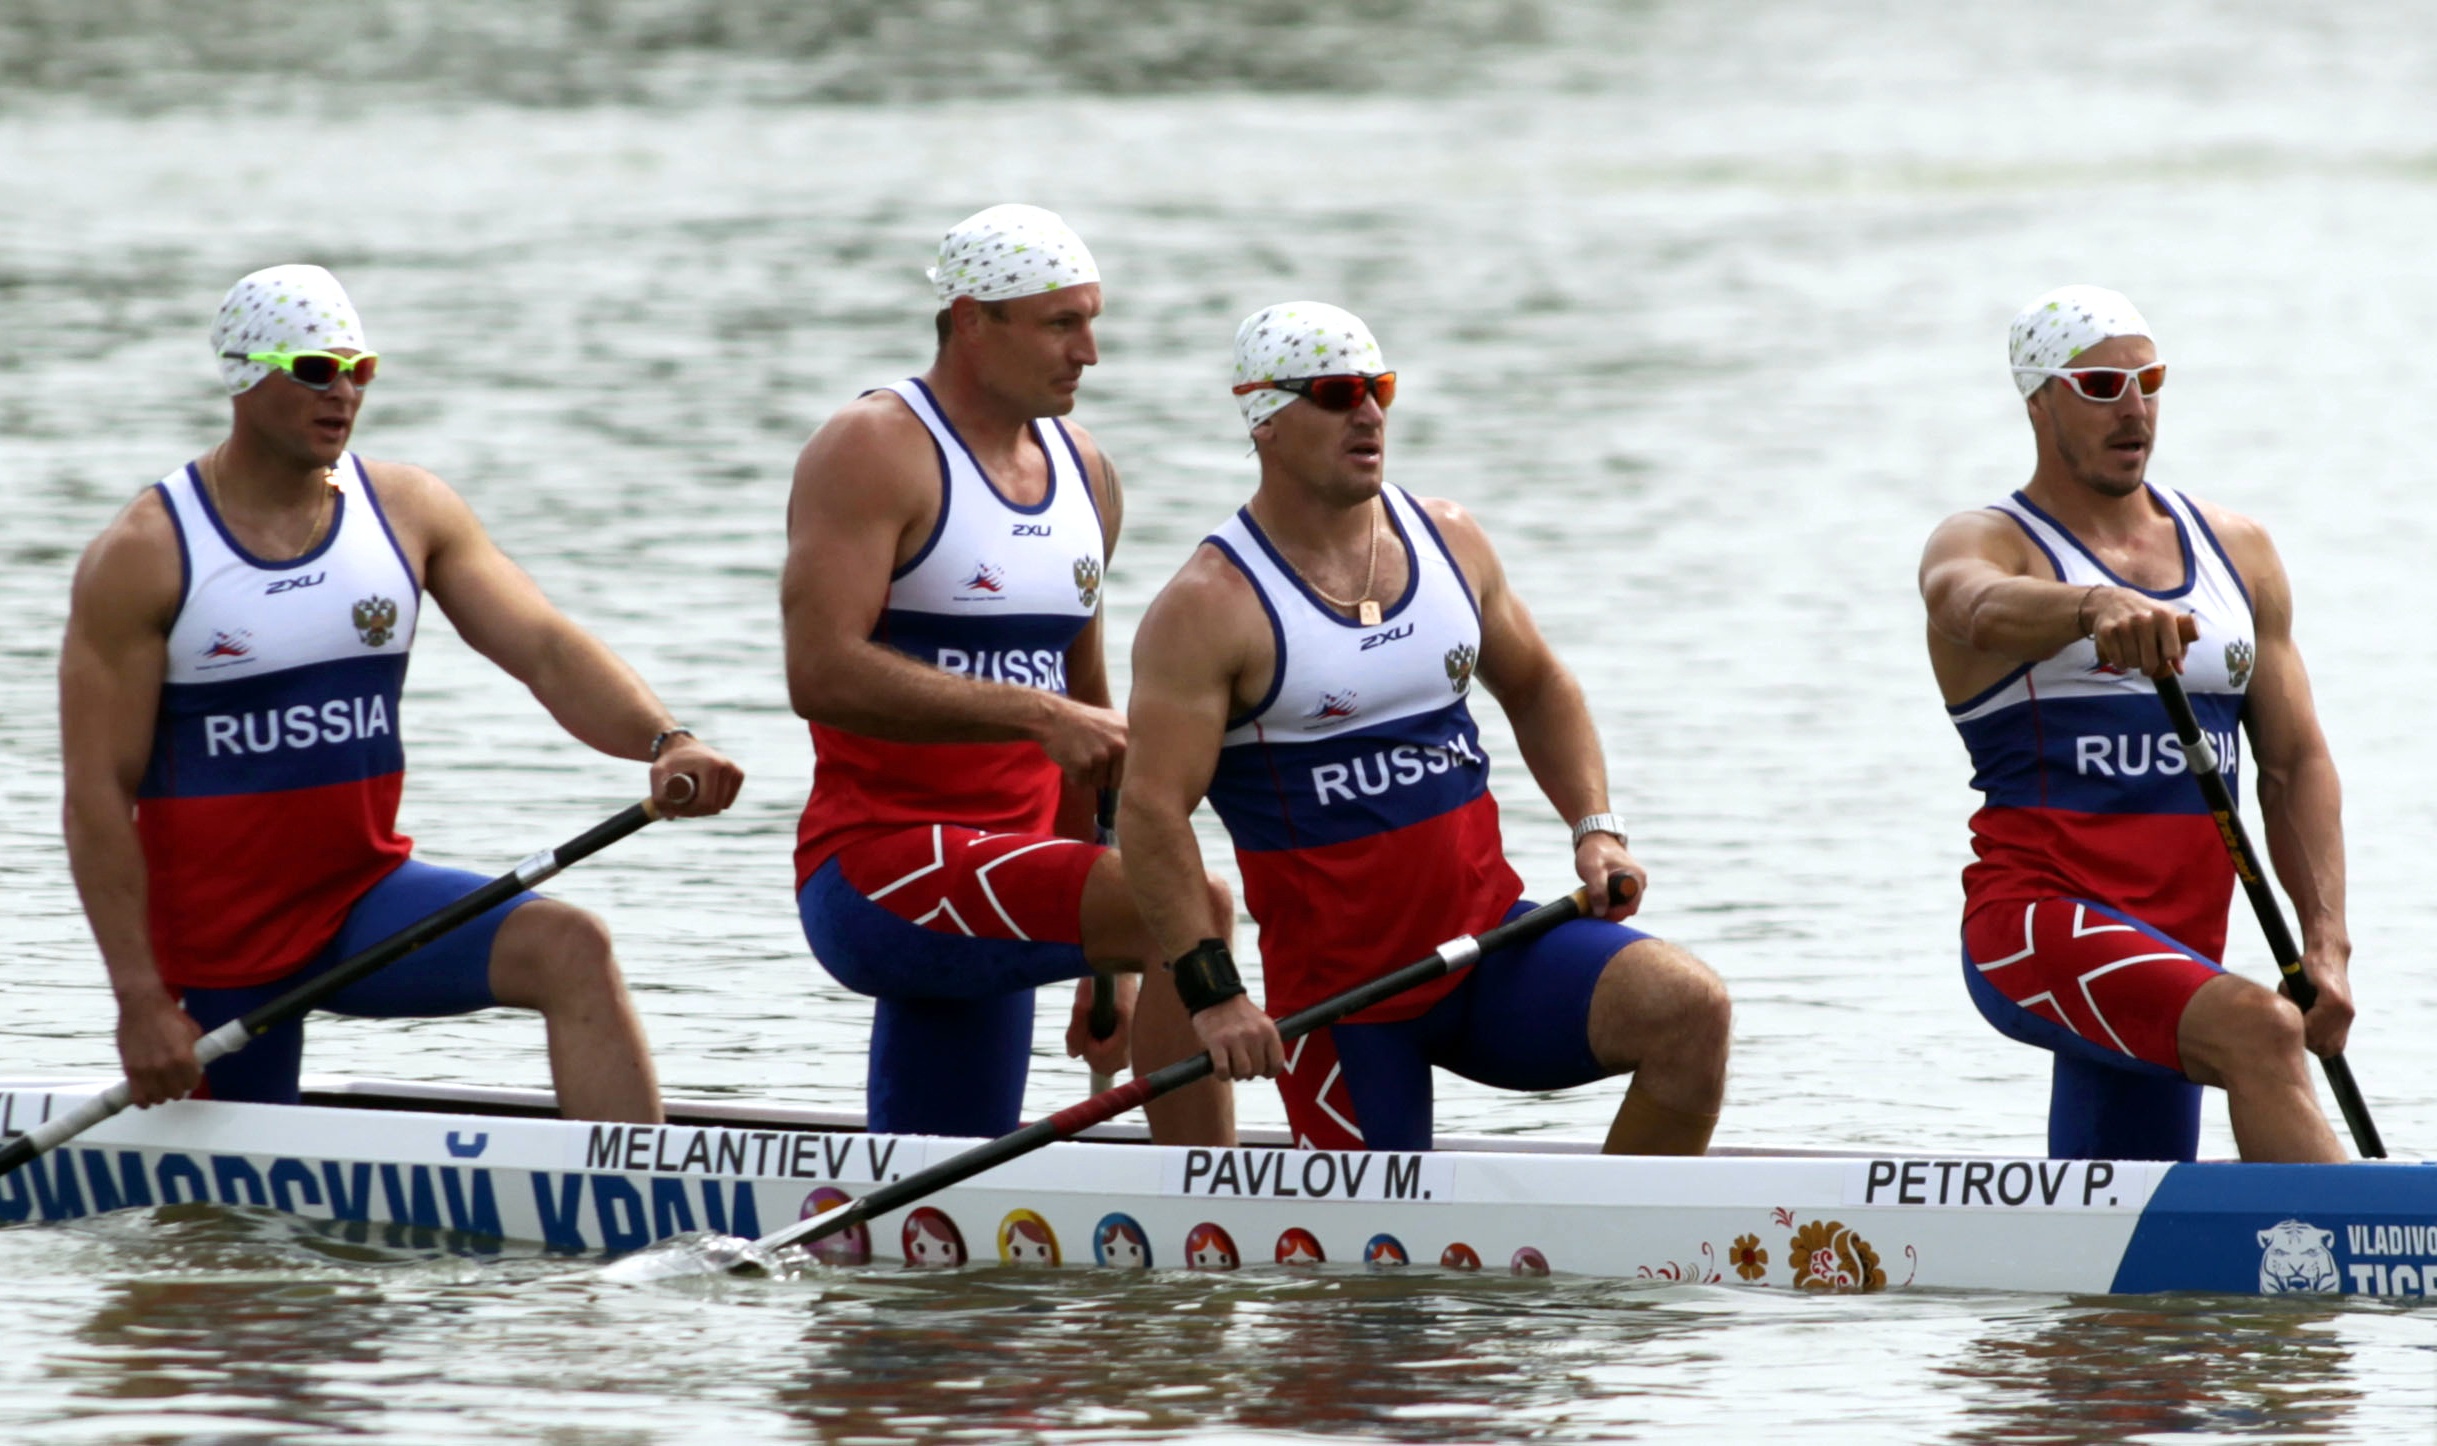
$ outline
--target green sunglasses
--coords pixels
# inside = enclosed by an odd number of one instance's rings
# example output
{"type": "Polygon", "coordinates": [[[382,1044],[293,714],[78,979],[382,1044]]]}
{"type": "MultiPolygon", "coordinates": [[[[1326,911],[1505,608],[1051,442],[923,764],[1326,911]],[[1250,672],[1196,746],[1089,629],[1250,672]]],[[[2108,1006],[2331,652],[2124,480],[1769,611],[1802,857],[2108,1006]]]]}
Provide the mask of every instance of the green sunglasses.
{"type": "Polygon", "coordinates": [[[366,352],[350,357],[324,351],[296,352],[281,350],[244,353],[223,352],[222,357],[268,365],[285,373],[298,383],[316,391],[328,390],[343,372],[359,388],[371,385],[377,373],[378,353],[366,352]]]}

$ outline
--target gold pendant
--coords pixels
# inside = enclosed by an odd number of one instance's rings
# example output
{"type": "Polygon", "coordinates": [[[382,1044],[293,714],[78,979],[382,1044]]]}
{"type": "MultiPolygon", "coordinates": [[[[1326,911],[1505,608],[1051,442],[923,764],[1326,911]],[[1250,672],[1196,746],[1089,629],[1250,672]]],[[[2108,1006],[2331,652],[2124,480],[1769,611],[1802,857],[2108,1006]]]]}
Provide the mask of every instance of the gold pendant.
{"type": "Polygon", "coordinates": [[[1364,626],[1376,626],[1382,622],[1382,608],[1376,600],[1366,598],[1358,602],[1357,611],[1358,622],[1364,626]]]}

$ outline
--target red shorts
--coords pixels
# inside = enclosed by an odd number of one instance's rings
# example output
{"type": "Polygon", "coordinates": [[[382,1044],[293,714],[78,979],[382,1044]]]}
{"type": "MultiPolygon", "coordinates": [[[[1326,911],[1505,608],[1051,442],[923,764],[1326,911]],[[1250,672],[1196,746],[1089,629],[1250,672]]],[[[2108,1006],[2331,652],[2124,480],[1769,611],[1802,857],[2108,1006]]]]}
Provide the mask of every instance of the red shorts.
{"type": "Polygon", "coordinates": [[[2029,902],[1991,903],[1975,910],[1964,920],[1963,945],[1976,1001],[2001,1032],[2044,1047],[2132,1058],[2180,1073],[2178,1025],[2195,992],[2224,971],[2198,952],[2123,913],[2089,901],[2055,898],[2029,902]]]}
{"type": "Polygon", "coordinates": [[[1097,845],[1053,835],[986,832],[952,825],[929,825],[877,835],[846,846],[833,856],[845,881],[869,901],[908,922],[939,933],[978,938],[1079,944],[1081,904],[1087,876],[1103,849],[1097,845]]]}

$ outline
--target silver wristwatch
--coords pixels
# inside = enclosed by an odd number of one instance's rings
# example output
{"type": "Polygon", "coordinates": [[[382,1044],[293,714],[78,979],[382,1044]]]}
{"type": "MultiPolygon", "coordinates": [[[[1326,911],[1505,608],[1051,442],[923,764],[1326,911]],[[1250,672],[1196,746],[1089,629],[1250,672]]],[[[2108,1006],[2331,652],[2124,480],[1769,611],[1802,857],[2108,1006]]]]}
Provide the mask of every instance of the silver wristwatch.
{"type": "Polygon", "coordinates": [[[1604,812],[1585,816],[1572,824],[1572,842],[1577,849],[1585,837],[1593,832],[1606,833],[1615,837],[1621,845],[1630,846],[1623,820],[1617,814],[1604,812]]]}

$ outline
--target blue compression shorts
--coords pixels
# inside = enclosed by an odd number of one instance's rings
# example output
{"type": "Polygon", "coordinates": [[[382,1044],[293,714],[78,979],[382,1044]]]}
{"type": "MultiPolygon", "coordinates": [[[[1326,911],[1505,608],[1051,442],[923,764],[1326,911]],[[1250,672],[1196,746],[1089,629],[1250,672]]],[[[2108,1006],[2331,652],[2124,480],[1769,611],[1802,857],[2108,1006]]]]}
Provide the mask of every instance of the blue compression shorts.
{"type": "MultiPolygon", "coordinates": [[[[1406,1021],[1336,1025],[1288,1045],[1289,1071],[1279,1081],[1297,1144],[1322,1148],[1429,1149],[1432,1143],[1433,1065],[1494,1088],[1543,1092],[1589,1083],[1613,1073],[1592,1052],[1587,1033],[1592,997],[1608,962],[1624,947],[1653,935],[1607,920],[1575,920],[1557,927],[1528,944],[1489,955],[1466,972],[1457,987],[1424,1014],[1406,1021]]],[[[1517,903],[1506,918],[1517,917],[1534,906],[1528,900],[1517,903]]]]}
{"type": "MultiPolygon", "coordinates": [[[[529,891],[521,893],[332,996],[318,1007],[325,1012],[364,1018],[417,1018],[462,1015],[497,1005],[489,980],[490,955],[497,930],[510,912],[541,897],[529,891]]],[[[181,994],[184,1009],[206,1032],[241,1016],[490,882],[486,876],[409,859],[368,890],[353,906],[336,936],[310,964],[279,980],[235,988],[188,988],[181,994]]],[[[301,1018],[276,1027],[208,1067],[203,1095],[217,1100],[292,1104],[298,1101],[304,1030],[301,1018]]]]}

